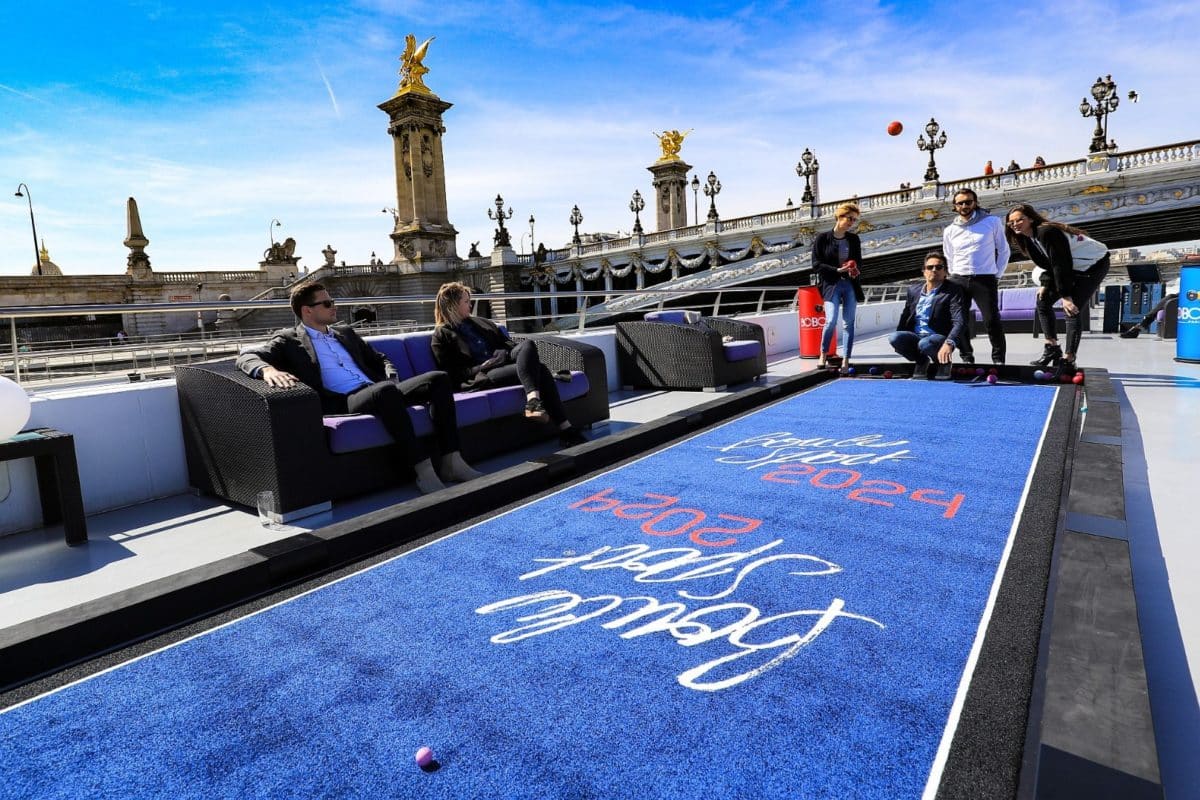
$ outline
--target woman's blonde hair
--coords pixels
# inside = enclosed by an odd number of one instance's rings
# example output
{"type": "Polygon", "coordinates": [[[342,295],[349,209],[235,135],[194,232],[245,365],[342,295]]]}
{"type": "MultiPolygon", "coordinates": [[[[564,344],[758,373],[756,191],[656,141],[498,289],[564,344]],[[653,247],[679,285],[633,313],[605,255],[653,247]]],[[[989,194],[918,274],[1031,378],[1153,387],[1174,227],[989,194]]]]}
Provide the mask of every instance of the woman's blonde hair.
{"type": "Polygon", "coordinates": [[[859,207],[854,202],[846,202],[837,206],[835,213],[835,218],[845,216],[852,213],[857,216],[861,217],[861,213],[859,207]]]}
{"type": "Polygon", "coordinates": [[[456,325],[464,321],[457,309],[459,303],[464,296],[470,296],[470,288],[459,282],[452,282],[441,285],[437,293],[434,313],[436,326],[449,325],[456,325]]]}

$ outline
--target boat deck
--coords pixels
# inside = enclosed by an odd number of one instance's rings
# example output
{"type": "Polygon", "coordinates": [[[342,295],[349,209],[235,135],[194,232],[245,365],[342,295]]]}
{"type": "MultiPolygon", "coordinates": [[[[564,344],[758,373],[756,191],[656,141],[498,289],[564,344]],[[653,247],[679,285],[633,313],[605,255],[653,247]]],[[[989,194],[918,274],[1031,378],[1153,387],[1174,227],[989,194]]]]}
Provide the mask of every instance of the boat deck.
{"type": "MultiPolygon", "coordinates": [[[[1080,363],[1108,370],[1120,402],[1123,423],[1124,481],[1133,576],[1164,784],[1170,797],[1185,796],[1200,784],[1200,770],[1189,753],[1200,732],[1196,675],[1200,673],[1200,584],[1192,575],[1200,553],[1193,512],[1196,478],[1195,455],[1200,449],[1200,365],[1175,362],[1175,342],[1144,335],[1132,341],[1093,331],[1084,335],[1080,363]]],[[[253,510],[227,505],[212,498],[183,494],[88,517],[89,544],[67,548],[59,526],[0,537],[0,635],[47,615],[106,602],[107,597],[284,539],[344,521],[417,497],[416,489],[410,485],[336,504],[333,510],[274,528],[263,527],[253,510]]],[[[610,395],[611,420],[592,431],[592,438],[609,436],[713,400],[714,393],[619,391],[610,395]]],[[[770,373],[756,384],[730,387],[720,394],[732,394],[810,371],[816,365],[793,352],[770,358],[770,373]]],[[[475,465],[489,473],[553,453],[553,441],[475,465]]],[[[898,361],[882,335],[856,342],[855,361],[898,361]]],[[[1042,341],[1025,334],[1009,334],[1009,363],[1024,363],[1040,354],[1042,341]]],[[[985,468],[987,435],[980,431],[981,458],[963,469],[985,468]]],[[[982,354],[988,348],[984,339],[976,350],[982,354]]]]}

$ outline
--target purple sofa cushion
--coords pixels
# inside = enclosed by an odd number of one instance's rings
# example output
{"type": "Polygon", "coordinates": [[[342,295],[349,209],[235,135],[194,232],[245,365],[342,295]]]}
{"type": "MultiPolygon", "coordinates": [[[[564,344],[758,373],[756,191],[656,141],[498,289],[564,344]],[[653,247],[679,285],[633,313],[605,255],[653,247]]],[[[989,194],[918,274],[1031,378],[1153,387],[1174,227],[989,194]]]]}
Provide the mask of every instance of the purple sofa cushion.
{"type": "Polygon", "coordinates": [[[488,400],[477,393],[456,393],[454,397],[457,422],[459,429],[491,419],[493,415],[488,400]]]}
{"type": "Polygon", "coordinates": [[[645,321],[679,324],[693,324],[698,323],[701,319],[701,315],[699,311],[676,310],[662,310],[664,311],[647,312],[642,319],[645,321]]]}
{"type": "Polygon", "coordinates": [[[734,340],[723,344],[723,349],[726,361],[733,362],[755,358],[760,354],[760,343],[756,340],[734,340]]]}
{"type": "Polygon", "coordinates": [[[415,333],[402,334],[399,338],[403,341],[416,374],[438,370],[431,348],[431,334],[427,332],[413,332],[415,333]]]}
{"type": "MultiPolygon", "coordinates": [[[[389,444],[394,441],[377,417],[370,415],[336,415],[323,417],[323,421],[331,451],[335,453],[345,453],[389,444]]],[[[487,398],[478,395],[458,394],[455,398],[456,417],[460,428],[491,419],[491,409],[487,398]]],[[[433,434],[432,421],[424,405],[409,406],[408,411],[416,436],[423,437],[433,434]]]]}
{"type": "Polygon", "coordinates": [[[403,341],[394,336],[371,336],[365,337],[365,341],[388,358],[395,367],[400,378],[405,379],[412,377],[417,374],[414,370],[403,341]]]}
{"type": "Polygon", "coordinates": [[[482,390],[473,394],[487,402],[490,410],[490,417],[495,418],[523,414],[526,400],[524,389],[519,385],[482,390]]]}
{"type": "Polygon", "coordinates": [[[583,372],[572,371],[570,382],[558,382],[556,385],[558,389],[560,397],[564,402],[578,398],[587,394],[590,387],[587,377],[583,372]]]}

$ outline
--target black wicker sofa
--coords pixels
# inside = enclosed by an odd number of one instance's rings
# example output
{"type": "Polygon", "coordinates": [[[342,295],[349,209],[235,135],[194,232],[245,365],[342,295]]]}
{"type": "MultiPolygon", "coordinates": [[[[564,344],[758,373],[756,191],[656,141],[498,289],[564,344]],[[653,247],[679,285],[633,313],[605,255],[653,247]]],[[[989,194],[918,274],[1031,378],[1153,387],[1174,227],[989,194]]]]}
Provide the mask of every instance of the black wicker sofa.
{"type": "Polygon", "coordinates": [[[754,379],[767,372],[765,338],[762,327],[756,324],[722,317],[701,317],[698,312],[669,310],[647,313],[643,321],[620,322],[616,324],[616,348],[622,385],[630,387],[687,390],[713,390],[754,379]]]}
{"type": "MultiPolygon", "coordinates": [[[[412,478],[411,470],[400,465],[387,445],[393,441],[375,417],[367,415],[323,416],[317,393],[303,384],[287,389],[274,388],[239,371],[232,360],[175,367],[189,478],[193,488],[253,508],[261,491],[274,491],[279,517],[285,520],[323,511],[334,501],[404,482],[412,478]]],[[[455,395],[463,455],[469,460],[478,460],[556,435],[554,426],[524,418],[525,396],[520,386],[455,395]]],[[[534,340],[541,360],[551,371],[570,370],[572,380],[558,384],[568,417],[577,427],[586,428],[609,417],[607,376],[603,351],[591,345],[561,337],[537,336],[534,340]]],[[[402,378],[435,369],[428,331],[366,338],[392,361],[402,378]]],[[[428,440],[433,428],[423,405],[409,409],[418,437],[428,440]]]]}

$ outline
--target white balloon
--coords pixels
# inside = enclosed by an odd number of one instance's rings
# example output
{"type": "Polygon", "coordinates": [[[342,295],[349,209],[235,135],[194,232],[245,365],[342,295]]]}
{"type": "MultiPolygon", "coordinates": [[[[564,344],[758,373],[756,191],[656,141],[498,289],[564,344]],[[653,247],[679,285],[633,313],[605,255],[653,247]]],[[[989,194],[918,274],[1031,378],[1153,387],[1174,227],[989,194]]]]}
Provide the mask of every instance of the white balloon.
{"type": "Polygon", "coordinates": [[[29,419],[31,412],[31,406],[29,398],[24,389],[10,379],[0,376],[0,441],[4,441],[21,431],[29,419]]]}

